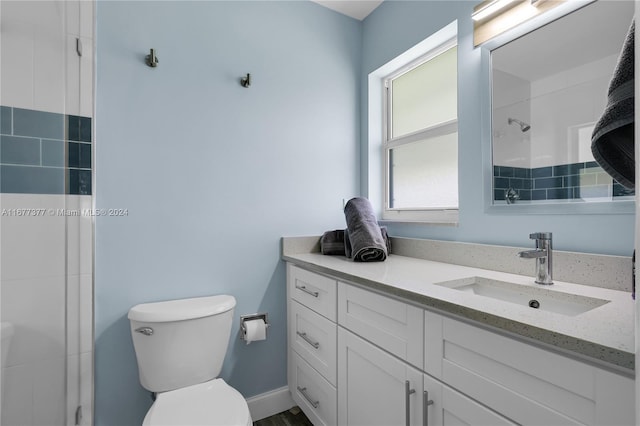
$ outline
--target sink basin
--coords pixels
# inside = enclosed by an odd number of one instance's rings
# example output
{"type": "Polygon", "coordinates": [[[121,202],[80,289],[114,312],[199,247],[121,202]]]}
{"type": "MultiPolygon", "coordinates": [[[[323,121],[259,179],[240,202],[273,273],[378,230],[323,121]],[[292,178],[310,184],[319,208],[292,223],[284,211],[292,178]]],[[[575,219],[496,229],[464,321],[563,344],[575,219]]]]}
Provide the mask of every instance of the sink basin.
{"type": "Polygon", "coordinates": [[[549,290],[543,287],[532,287],[480,277],[470,277],[457,280],[442,282],[434,284],[467,293],[499,300],[538,310],[573,316],[589,311],[610,302],[607,300],[549,290]]]}

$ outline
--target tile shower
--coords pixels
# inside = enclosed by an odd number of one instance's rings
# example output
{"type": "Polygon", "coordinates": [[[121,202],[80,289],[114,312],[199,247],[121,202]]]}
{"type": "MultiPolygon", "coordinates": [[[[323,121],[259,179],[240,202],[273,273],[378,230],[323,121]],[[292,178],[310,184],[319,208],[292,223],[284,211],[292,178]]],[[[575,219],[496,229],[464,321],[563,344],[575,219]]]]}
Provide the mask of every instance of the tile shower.
{"type": "Polygon", "coordinates": [[[0,143],[0,315],[2,323],[2,378],[0,425],[92,425],[93,353],[93,198],[92,168],[95,144],[93,140],[93,1],[3,1],[0,5],[1,32],[0,143]]]}

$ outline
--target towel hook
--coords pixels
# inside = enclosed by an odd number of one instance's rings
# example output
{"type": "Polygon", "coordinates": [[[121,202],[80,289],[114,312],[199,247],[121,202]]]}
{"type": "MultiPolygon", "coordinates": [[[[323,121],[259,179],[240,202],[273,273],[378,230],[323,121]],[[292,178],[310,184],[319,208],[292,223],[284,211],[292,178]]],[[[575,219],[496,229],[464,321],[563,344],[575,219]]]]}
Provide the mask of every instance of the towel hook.
{"type": "Polygon", "coordinates": [[[155,49],[151,48],[150,51],[149,55],[145,56],[145,61],[148,66],[154,68],[158,66],[159,60],[157,56],[156,55],[155,49]]]}
{"type": "Polygon", "coordinates": [[[250,73],[247,73],[246,76],[241,78],[240,82],[243,87],[248,88],[251,84],[251,77],[250,73]]]}

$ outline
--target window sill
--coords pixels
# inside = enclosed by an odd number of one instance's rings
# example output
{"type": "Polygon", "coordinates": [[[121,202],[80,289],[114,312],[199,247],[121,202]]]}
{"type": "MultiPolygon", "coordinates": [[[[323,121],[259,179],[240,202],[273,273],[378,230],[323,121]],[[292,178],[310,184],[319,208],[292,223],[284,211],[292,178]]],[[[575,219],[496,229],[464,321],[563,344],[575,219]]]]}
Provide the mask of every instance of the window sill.
{"type": "Polygon", "coordinates": [[[383,212],[382,217],[379,221],[381,224],[388,223],[397,223],[431,225],[450,226],[457,227],[459,223],[459,213],[457,209],[454,210],[415,211],[399,210],[388,210],[383,212]]]}

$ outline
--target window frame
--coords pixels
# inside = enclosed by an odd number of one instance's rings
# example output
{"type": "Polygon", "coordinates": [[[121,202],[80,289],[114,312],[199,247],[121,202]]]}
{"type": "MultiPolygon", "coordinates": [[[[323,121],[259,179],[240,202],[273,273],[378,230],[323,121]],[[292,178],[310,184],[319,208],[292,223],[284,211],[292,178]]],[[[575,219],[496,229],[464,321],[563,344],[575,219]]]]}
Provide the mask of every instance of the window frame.
{"type": "MultiPolygon", "coordinates": [[[[400,222],[422,222],[442,224],[457,225],[459,214],[459,199],[457,206],[446,206],[430,208],[390,208],[390,187],[391,173],[389,160],[391,149],[418,141],[458,132],[458,114],[456,110],[456,118],[429,126],[423,129],[393,138],[392,133],[392,94],[391,81],[429,61],[453,48],[458,48],[457,34],[452,37],[430,49],[425,53],[401,66],[381,79],[383,99],[382,104],[382,138],[381,145],[382,153],[383,189],[383,204],[382,219],[400,222]]],[[[456,56],[456,76],[458,67],[458,60],[456,56]]],[[[458,110],[458,99],[456,99],[456,109],[458,110]]]]}

